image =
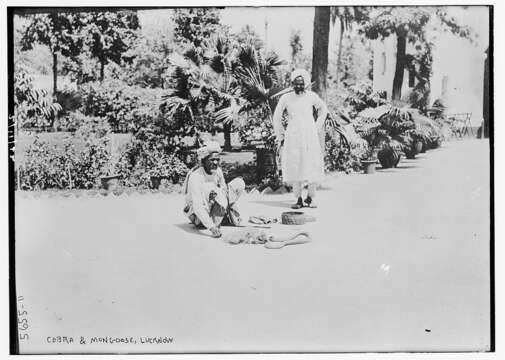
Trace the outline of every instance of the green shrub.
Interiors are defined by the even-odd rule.
[[[62,146],[52,145],[36,136],[32,144],[28,147],[22,167],[20,177],[20,188],[29,190],[54,188],[61,189],[73,188],[88,189],[95,187],[100,176],[109,173],[111,165],[111,158],[109,142],[110,129],[103,119],[97,118],[87,118],[74,135],[70,135],[65,138]],[[84,142],[83,150],[76,150],[75,143]]]
[[[326,172],[341,171],[348,174],[354,171],[359,171],[361,166],[360,159],[361,155],[360,150],[358,147],[351,145],[350,149],[341,145],[343,144],[328,134],[325,136],[325,144],[324,167]]]
[[[120,81],[111,81],[102,83],[89,83],[84,86],[82,92],[83,103],[81,108],[83,113],[86,115],[102,117],[106,119],[114,132],[126,132],[135,130],[138,109],[151,105],[156,102],[156,91],[145,89],[138,87],[131,87],[126,85]]]
[[[161,177],[169,179],[174,183],[182,183],[188,171],[188,167],[174,153],[170,153],[165,150],[163,144],[163,139],[160,135],[149,134],[152,136],[138,137],[134,137],[132,141],[128,144],[126,149],[115,166],[115,172],[121,174],[123,184],[127,186],[149,186],[150,182],[151,176]]]
[[[221,166],[225,179],[227,183],[237,177],[242,177],[246,185],[251,185],[256,183],[257,179],[257,170],[255,162],[251,161],[252,162],[244,163],[242,164],[238,162],[230,163],[222,163]]]
[[[81,106],[82,100],[81,93],[78,91],[68,87],[57,92],[56,99],[57,103],[60,104],[61,108],[62,108],[59,114],[61,116],[67,115],[69,113],[78,110]]]

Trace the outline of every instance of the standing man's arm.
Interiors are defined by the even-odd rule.
[[[281,142],[284,138],[284,132],[285,130],[282,124],[282,116],[286,107],[286,99],[285,95],[282,95],[277,105],[273,115],[273,128],[277,143],[280,145]]]
[[[320,131],[324,129],[324,124],[328,114],[328,110],[326,105],[320,97],[315,93],[313,93],[313,106],[316,108],[318,115],[316,122],[316,124],[318,131]]]

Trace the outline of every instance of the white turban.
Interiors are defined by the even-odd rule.
[[[210,141],[207,143],[202,147],[198,149],[197,150],[197,155],[199,160],[202,160],[209,156],[213,153],[221,153],[221,149],[220,144],[214,141]]]
[[[301,68],[294,70],[291,74],[290,79],[292,83],[296,78],[300,76],[303,78],[305,86],[306,87],[310,86],[311,82],[311,77],[309,73],[304,69],[302,68]]]

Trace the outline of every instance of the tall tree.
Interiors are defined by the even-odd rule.
[[[98,59],[100,64],[100,80],[102,81],[104,77],[104,68],[106,64],[113,62],[120,64],[124,54],[126,53],[136,36],[136,31],[139,27],[139,22],[136,12],[132,11],[119,11],[117,12],[93,12],[82,14],[82,21],[85,25],[84,30],[85,42],[92,56]]]
[[[313,33],[312,69],[312,80],[314,83],[314,91],[324,100],[326,100],[327,77],[328,59],[329,34],[330,26],[330,19],[331,11],[329,7],[316,6],[315,11]]]
[[[368,18],[368,9],[364,7],[348,6],[337,6],[331,8],[331,21],[334,26],[338,18],[340,28],[339,29],[338,52],[337,57],[336,80],[337,86],[338,86],[340,70],[341,70],[343,42],[344,33],[350,29],[354,23],[360,23],[364,21]]]
[[[292,65],[295,66],[297,58],[297,57],[303,50],[303,45],[301,39],[301,31],[299,30],[295,30],[297,31],[292,31],[290,38],[291,58]]]
[[[424,44],[428,43],[426,36],[426,26],[433,16],[437,17],[444,28],[462,37],[470,38],[470,32],[467,27],[459,25],[453,17],[449,16],[445,8],[441,7],[382,7],[375,10],[378,12],[369,18],[371,20],[364,24],[363,31],[368,38],[373,39],[383,39],[391,35],[395,35],[397,40],[396,51],[396,63],[395,72],[392,89],[392,100],[399,100],[401,97],[401,88],[403,83],[404,69],[411,65],[412,55],[407,53],[407,43],[420,44]]]
[[[34,44],[37,43],[48,46],[52,55],[53,65],[52,63],[53,83],[53,96],[56,97],[57,89],[58,55],[70,57],[76,56],[81,52],[82,46],[82,40],[79,34],[82,25],[77,13],[62,13],[53,11],[47,14],[36,14],[30,16],[30,21],[23,33],[21,40],[21,46],[22,50],[28,50],[32,49]]]
[[[211,35],[215,33],[219,26],[220,22],[220,13],[218,8],[180,8],[174,10],[173,17],[175,25],[174,29],[175,39],[180,42],[187,42],[191,43],[197,48],[202,46],[205,39],[209,39]]]
[[[241,28],[241,29],[238,33],[232,34],[233,40],[239,44],[252,44],[257,51],[264,48],[264,43],[259,34],[248,24],[247,24]]]

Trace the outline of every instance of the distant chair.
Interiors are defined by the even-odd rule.
[[[454,136],[458,138],[462,138],[466,136],[475,135],[472,128],[471,121],[471,117],[472,113],[456,113],[452,114],[446,114],[446,118],[451,125],[451,128]]]

